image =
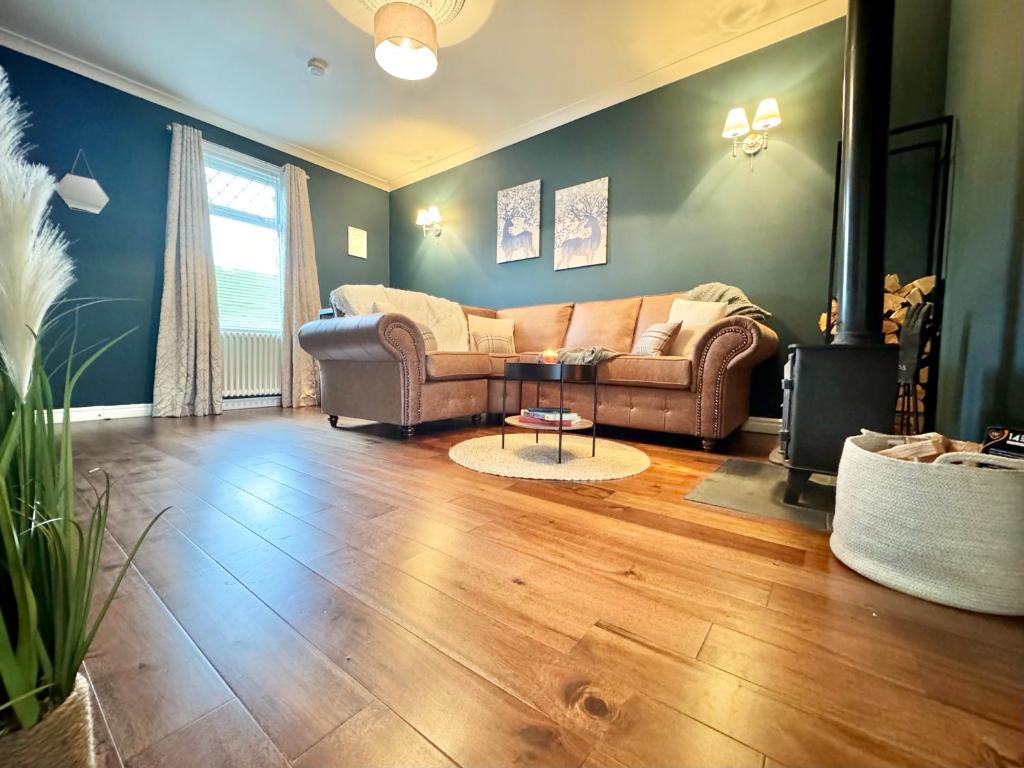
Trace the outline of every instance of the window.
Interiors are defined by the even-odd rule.
[[[276,167],[209,143],[204,143],[205,168],[210,211],[211,235],[215,266],[220,324],[222,331],[253,331],[279,334],[282,329],[282,257],[279,234],[280,230],[281,173]]]

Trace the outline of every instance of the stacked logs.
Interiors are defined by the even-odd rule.
[[[901,439],[896,437],[889,437],[890,447],[879,451],[878,454],[911,462],[932,463],[938,456],[951,452],[957,452],[978,453],[981,460],[982,447],[980,443],[955,440],[934,432],[929,434],[905,437]]]
[[[888,274],[885,278],[883,304],[883,317],[882,328],[886,343],[899,345],[900,335],[908,311],[912,306],[925,302],[936,287],[936,276],[925,276],[902,285],[898,274]],[[931,347],[931,341],[927,341],[923,350],[922,363],[915,388],[916,411],[919,415],[918,431],[923,423],[924,403],[929,374],[927,362]],[[830,310],[831,319],[823,312],[819,319],[819,327],[823,333],[827,330],[830,337],[835,335],[835,327],[838,314],[838,302],[833,298]],[[899,411],[913,409],[913,403],[907,403],[901,398],[897,405]]]

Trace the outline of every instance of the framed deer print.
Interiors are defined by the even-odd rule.
[[[541,182],[539,179],[499,191],[497,195],[497,237],[496,260],[498,264],[538,257],[540,252],[540,204]]]
[[[554,267],[555,271],[607,263],[607,227],[609,178],[605,177],[556,191],[555,210],[555,246]]]

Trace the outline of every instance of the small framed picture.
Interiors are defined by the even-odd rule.
[[[356,227],[348,226],[348,252],[350,256],[365,259],[367,258],[367,231]]]

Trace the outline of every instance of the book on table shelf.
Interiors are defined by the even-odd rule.
[[[566,427],[575,425],[579,420],[578,418],[573,420],[560,420],[542,419],[524,415],[519,415],[519,422],[523,424],[533,424],[547,426],[561,426]]]
[[[521,410],[521,415],[528,415],[533,417],[554,420],[579,419],[578,414],[565,408],[560,409],[553,407],[528,407]]]
[[[570,426],[580,420],[579,415],[566,409],[550,408],[525,408],[521,410],[520,419],[528,423],[534,423],[547,424],[556,426],[560,423],[564,426]]]

